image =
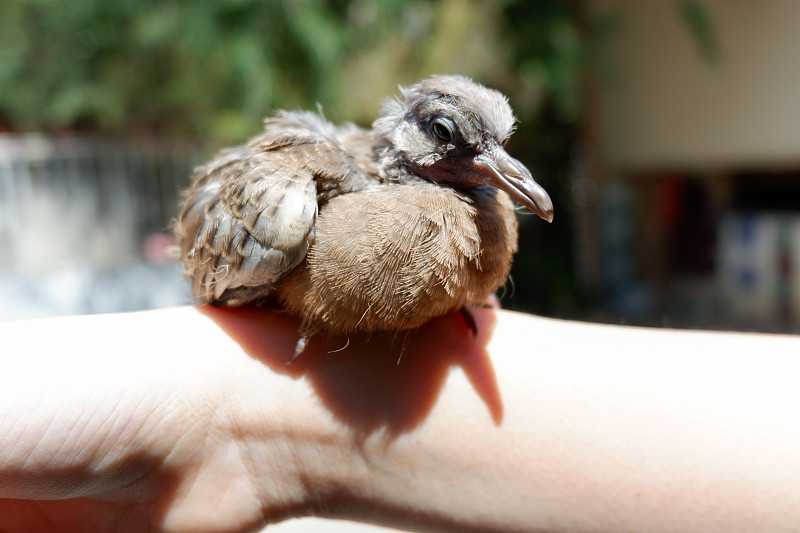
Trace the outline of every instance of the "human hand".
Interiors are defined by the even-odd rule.
[[[332,457],[352,448],[351,439],[363,441],[378,432],[398,436],[424,421],[452,364],[471,365],[468,371],[494,418],[501,416],[496,384],[483,379],[490,374],[485,355],[470,349],[472,339],[457,315],[436,321],[415,335],[377,335],[370,339],[314,338],[301,358],[290,366],[285,364],[296,340],[297,323],[267,310],[200,307],[168,310],[151,313],[65,318],[3,325],[17,338],[31,340],[25,354],[2,374],[3,452],[0,456],[0,507],[3,531],[250,531],[291,516],[315,514],[315,506],[325,505],[332,511],[347,489],[340,481],[332,487],[326,479],[343,478],[365,485],[351,457]],[[477,311],[486,334],[490,315]],[[309,401],[309,391],[320,401]]]

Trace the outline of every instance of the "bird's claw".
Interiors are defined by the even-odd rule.
[[[310,338],[310,335],[301,335],[296,344],[294,353],[291,358],[286,361],[286,366],[290,365],[300,356],[307,346],[308,342]]]
[[[471,331],[473,338],[477,337],[478,333],[478,328],[476,320],[471,310],[467,306],[463,306],[458,310],[463,319],[467,328]]]

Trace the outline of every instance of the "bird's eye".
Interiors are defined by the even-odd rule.
[[[439,118],[433,121],[430,126],[432,134],[440,141],[446,143],[452,142],[453,138],[453,133],[452,124],[447,119]]]

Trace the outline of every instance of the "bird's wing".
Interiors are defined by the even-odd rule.
[[[266,131],[247,145],[226,150],[197,172],[197,177],[179,217],[177,233],[187,275],[191,277],[193,294],[199,301],[237,305],[268,296],[281,278],[303,260],[312,241],[319,197],[324,200],[333,195],[363,187],[366,181],[359,171],[353,158],[337,141],[337,130],[318,115],[310,113],[283,113],[267,123]]]

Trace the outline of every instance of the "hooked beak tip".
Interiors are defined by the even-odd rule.
[[[548,195],[536,201],[534,207],[526,203],[524,205],[543,220],[549,223],[552,223],[554,216],[552,202]]]

